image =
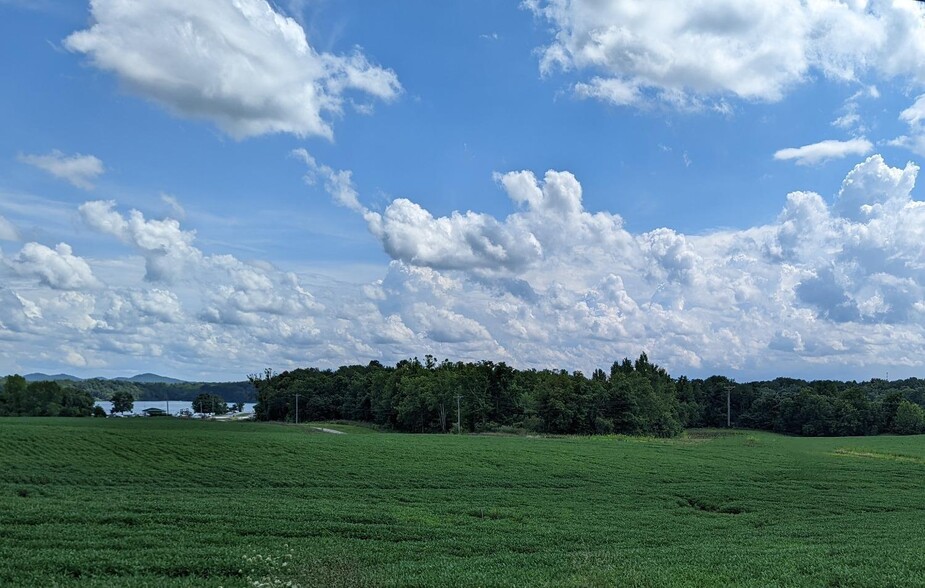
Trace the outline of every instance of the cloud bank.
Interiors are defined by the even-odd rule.
[[[108,201],[90,201],[79,207],[81,221],[103,241],[119,244],[114,258],[89,260],[63,243],[53,248],[30,242],[0,262],[0,352],[51,368],[71,366],[96,373],[110,365],[152,367],[187,377],[239,377],[264,367],[328,366],[429,354],[463,360],[496,359],[524,367],[561,367],[588,370],[643,351],[673,372],[699,375],[730,373],[752,378],[784,374],[852,378],[922,369],[925,335],[925,203],[912,197],[919,169],[914,163],[896,169],[875,154],[852,169],[831,201],[811,192],[791,192],[774,222],[750,228],[686,235],[668,228],[633,234],[615,213],[586,211],[580,181],[568,171],[513,171],[494,178],[515,210],[503,220],[474,210],[437,217],[409,199],[396,199],[379,212],[363,207],[347,173],[327,168],[313,159],[302,159],[335,199],[364,217],[372,235],[393,259],[379,281],[354,285],[285,271],[263,262],[204,252],[178,219],[155,219]]]
[[[853,168],[832,203],[815,193],[792,192],[776,222],[748,229],[689,236],[664,228],[635,235],[625,229],[619,215],[584,210],[580,182],[569,172],[548,171],[541,180],[528,170],[498,175],[496,179],[518,210],[503,220],[471,211],[437,218],[410,200],[397,198],[381,214],[364,212],[369,228],[393,260],[388,276],[368,293],[384,315],[401,317],[416,333],[440,344],[420,319],[422,308],[448,310],[483,327],[491,339],[473,334],[466,340],[522,364],[592,367],[646,348],[678,371],[740,371],[770,375],[789,369],[837,374],[840,368],[856,370],[857,366],[921,366],[916,347],[925,343],[925,330],[920,326],[925,310],[925,249],[921,245],[925,222],[925,204],[911,197],[919,167],[892,168],[877,154]]]
[[[385,101],[394,100],[402,90],[395,72],[373,65],[358,47],[348,56],[316,51],[310,44],[300,23],[277,12],[266,0],[239,0],[231,3],[221,0],[169,0],[157,2],[123,2],[119,0],[91,0],[92,24],[88,29],[71,34],[64,43],[69,50],[87,55],[94,66],[114,73],[128,89],[185,117],[210,120],[226,133],[238,139],[273,133],[290,133],[300,137],[314,136],[333,137],[330,119],[342,112],[345,94],[357,91]]]

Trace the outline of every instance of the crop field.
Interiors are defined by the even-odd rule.
[[[202,422],[165,419],[0,419],[0,586],[418,586],[431,585],[476,586],[925,586],[925,437],[803,439],[742,432],[692,431],[680,439],[582,438],[535,438],[504,436],[434,436],[378,433],[359,427],[315,424],[345,431],[337,436],[309,426]]]

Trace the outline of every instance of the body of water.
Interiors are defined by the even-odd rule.
[[[168,412],[173,415],[178,415],[183,411],[195,412],[191,401],[162,401],[134,401],[133,412],[126,412],[125,415],[129,415],[134,414],[139,415],[143,414],[143,410],[150,408],[158,408]],[[94,405],[102,407],[106,411],[107,415],[110,414],[112,403],[104,400],[97,400]],[[244,403],[244,413],[253,412],[255,403]],[[210,411],[209,405],[203,407],[203,411]],[[229,408],[232,408],[232,403],[228,403]]]

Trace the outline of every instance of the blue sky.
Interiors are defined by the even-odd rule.
[[[238,379],[267,365],[278,370],[420,356],[502,360],[521,367],[591,369],[642,351],[677,375],[728,374],[741,380],[784,375],[849,378],[921,375],[925,313],[925,213],[914,181],[925,138],[925,16],[918,3],[902,0],[777,0],[750,7],[733,0],[687,2],[558,0],[371,3],[347,0],[154,2],[126,8],[113,0],[78,2],[0,0],[0,55],[8,90],[0,95],[0,373],[39,371],[111,376],[150,371],[191,379]]]

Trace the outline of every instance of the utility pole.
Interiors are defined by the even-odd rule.
[[[299,394],[295,394],[295,424],[299,424]]]
[[[457,403],[457,434],[461,434],[461,409],[460,405],[461,395],[456,395]]]
[[[727,393],[727,428],[731,428],[731,393],[733,386],[732,384],[726,384],[725,388]]]

